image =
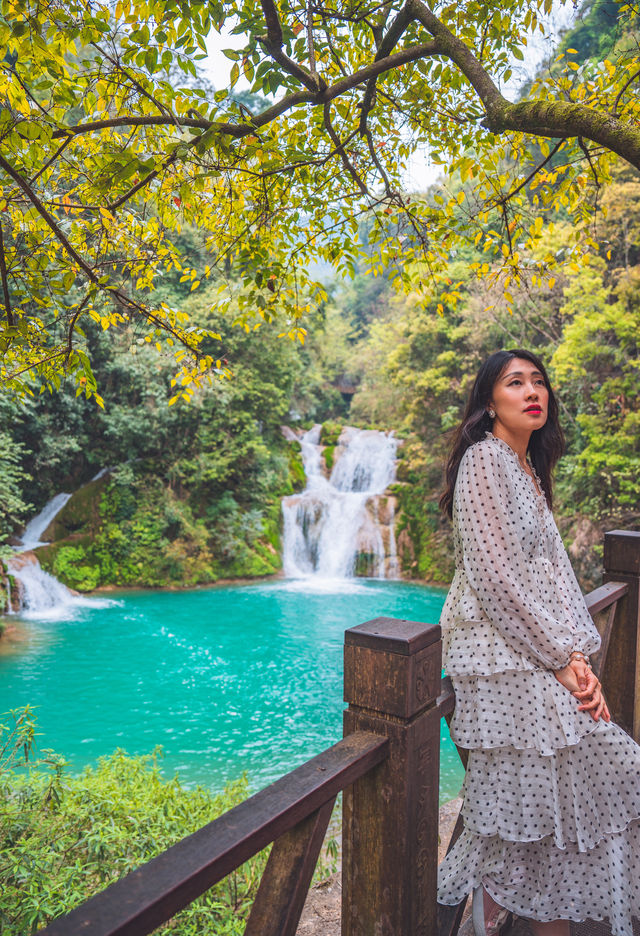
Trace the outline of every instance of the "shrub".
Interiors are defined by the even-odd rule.
[[[64,762],[49,752],[28,770],[20,769],[19,754],[31,749],[35,726],[30,712],[3,716],[0,728],[0,750],[8,752],[0,766],[0,930],[4,936],[26,936],[77,905],[246,798],[247,784],[246,776],[230,784],[222,793],[216,795],[200,788],[186,790],[177,779],[165,780],[158,769],[159,751],[144,757],[130,757],[120,750],[74,777],[67,772]],[[266,860],[266,851],[250,860],[174,918],[160,933],[179,930],[181,936],[235,936],[240,934]]]

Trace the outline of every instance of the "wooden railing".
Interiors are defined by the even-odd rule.
[[[41,936],[143,936],[161,925],[268,844],[274,842],[245,930],[245,936],[291,936],[295,934],[336,796],[343,790],[343,881],[342,936],[455,936],[466,904],[446,908],[436,904],[440,719],[453,714],[454,698],[450,680],[442,679],[440,627],[384,617],[346,630],[344,739],[179,843],[42,930]],[[602,649],[594,664],[602,680],[614,718],[638,739],[640,732],[640,533],[617,531],[605,534],[605,584],[588,595],[586,601],[603,637]],[[449,848],[463,829],[459,818]],[[464,765],[468,752],[459,749]]]

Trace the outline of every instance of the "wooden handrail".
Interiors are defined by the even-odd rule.
[[[628,593],[630,586],[626,583],[612,581],[600,586],[593,590],[585,596],[585,601],[592,616],[611,606]]]
[[[384,760],[388,756],[389,739],[365,732],[358,732],[350,735],[143,865],[63,917],[55,920],[39,932],[44,936],[78,936],[85,933],[95,936],[142,936],[151,932],[259,851],[333,800],[338,793]]]

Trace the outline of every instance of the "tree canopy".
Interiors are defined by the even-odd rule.
[[[199,380],[227,373],[228,358],[222,334],[168,302],[165,284],[177,276],[193,290],[210,280],[215,307],[249,330],[277,317],[283,334],[303,340],[305,316],[324,291],[309,272],[319,259],[351,274],[364,255],[370,270],[385,270],[420,300],[437,292],[439,312],[456,303],[460,285],[449,276],[451,256],[474,245],[487,259],[473,259],[473,272],[503,291],[508,303],[524,282],[552,285],[559,267],[574,267],[595,245],[589,223],[612,162],[620,158],[640,169],[637,82],[640,64],[634,34],[637,15],[633,4],[613,4],[617,33],[612,48],[578,64],[575,50],[568,47],[518,101],[510,101],[502,90],[531,33],[542,31],[551,0],[424,2],[245,2],[241,0],[119,0],[115,3],[79,0],[0,0],[0,35],[4,49],[0,107],[0,275],[4,311],[0,333],[1,379],[20,391],[36,373],[44,385],[57,386],[64,371],[75,374],[79,390],[100,399],[84,339],[88,329],[129,328],[133,340],[171,349],[177,360],[174,397],[189,396]],[[196,64],[206,55],[206,37],[229,28],[245,42],[241,50],[230,49],[231,88],[214,91],[200,79]],[[413,150],[426,146],[456,184],[420,195],[402,192],[403,166]],[[559,251],[545,250],[541,240],[553,211],[574,222],[571,239]],[[197,227],[203,239],[202,263],[194,267],[178,244],[184,223]],[[257,106],[250,108],[232,91],[242,74],[250,83]],[[366,215],[369,242],[364,253],[357,230]]]

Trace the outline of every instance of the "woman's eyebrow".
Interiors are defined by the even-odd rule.
[[[523,371],[516,371],[508,374],[501,378],[502,380],[506,380],[512,377],[519,376],[523,376]],[[536,376],[543,377],[542,373],[536,370],[535,370],[529,375],[533,377]]]

